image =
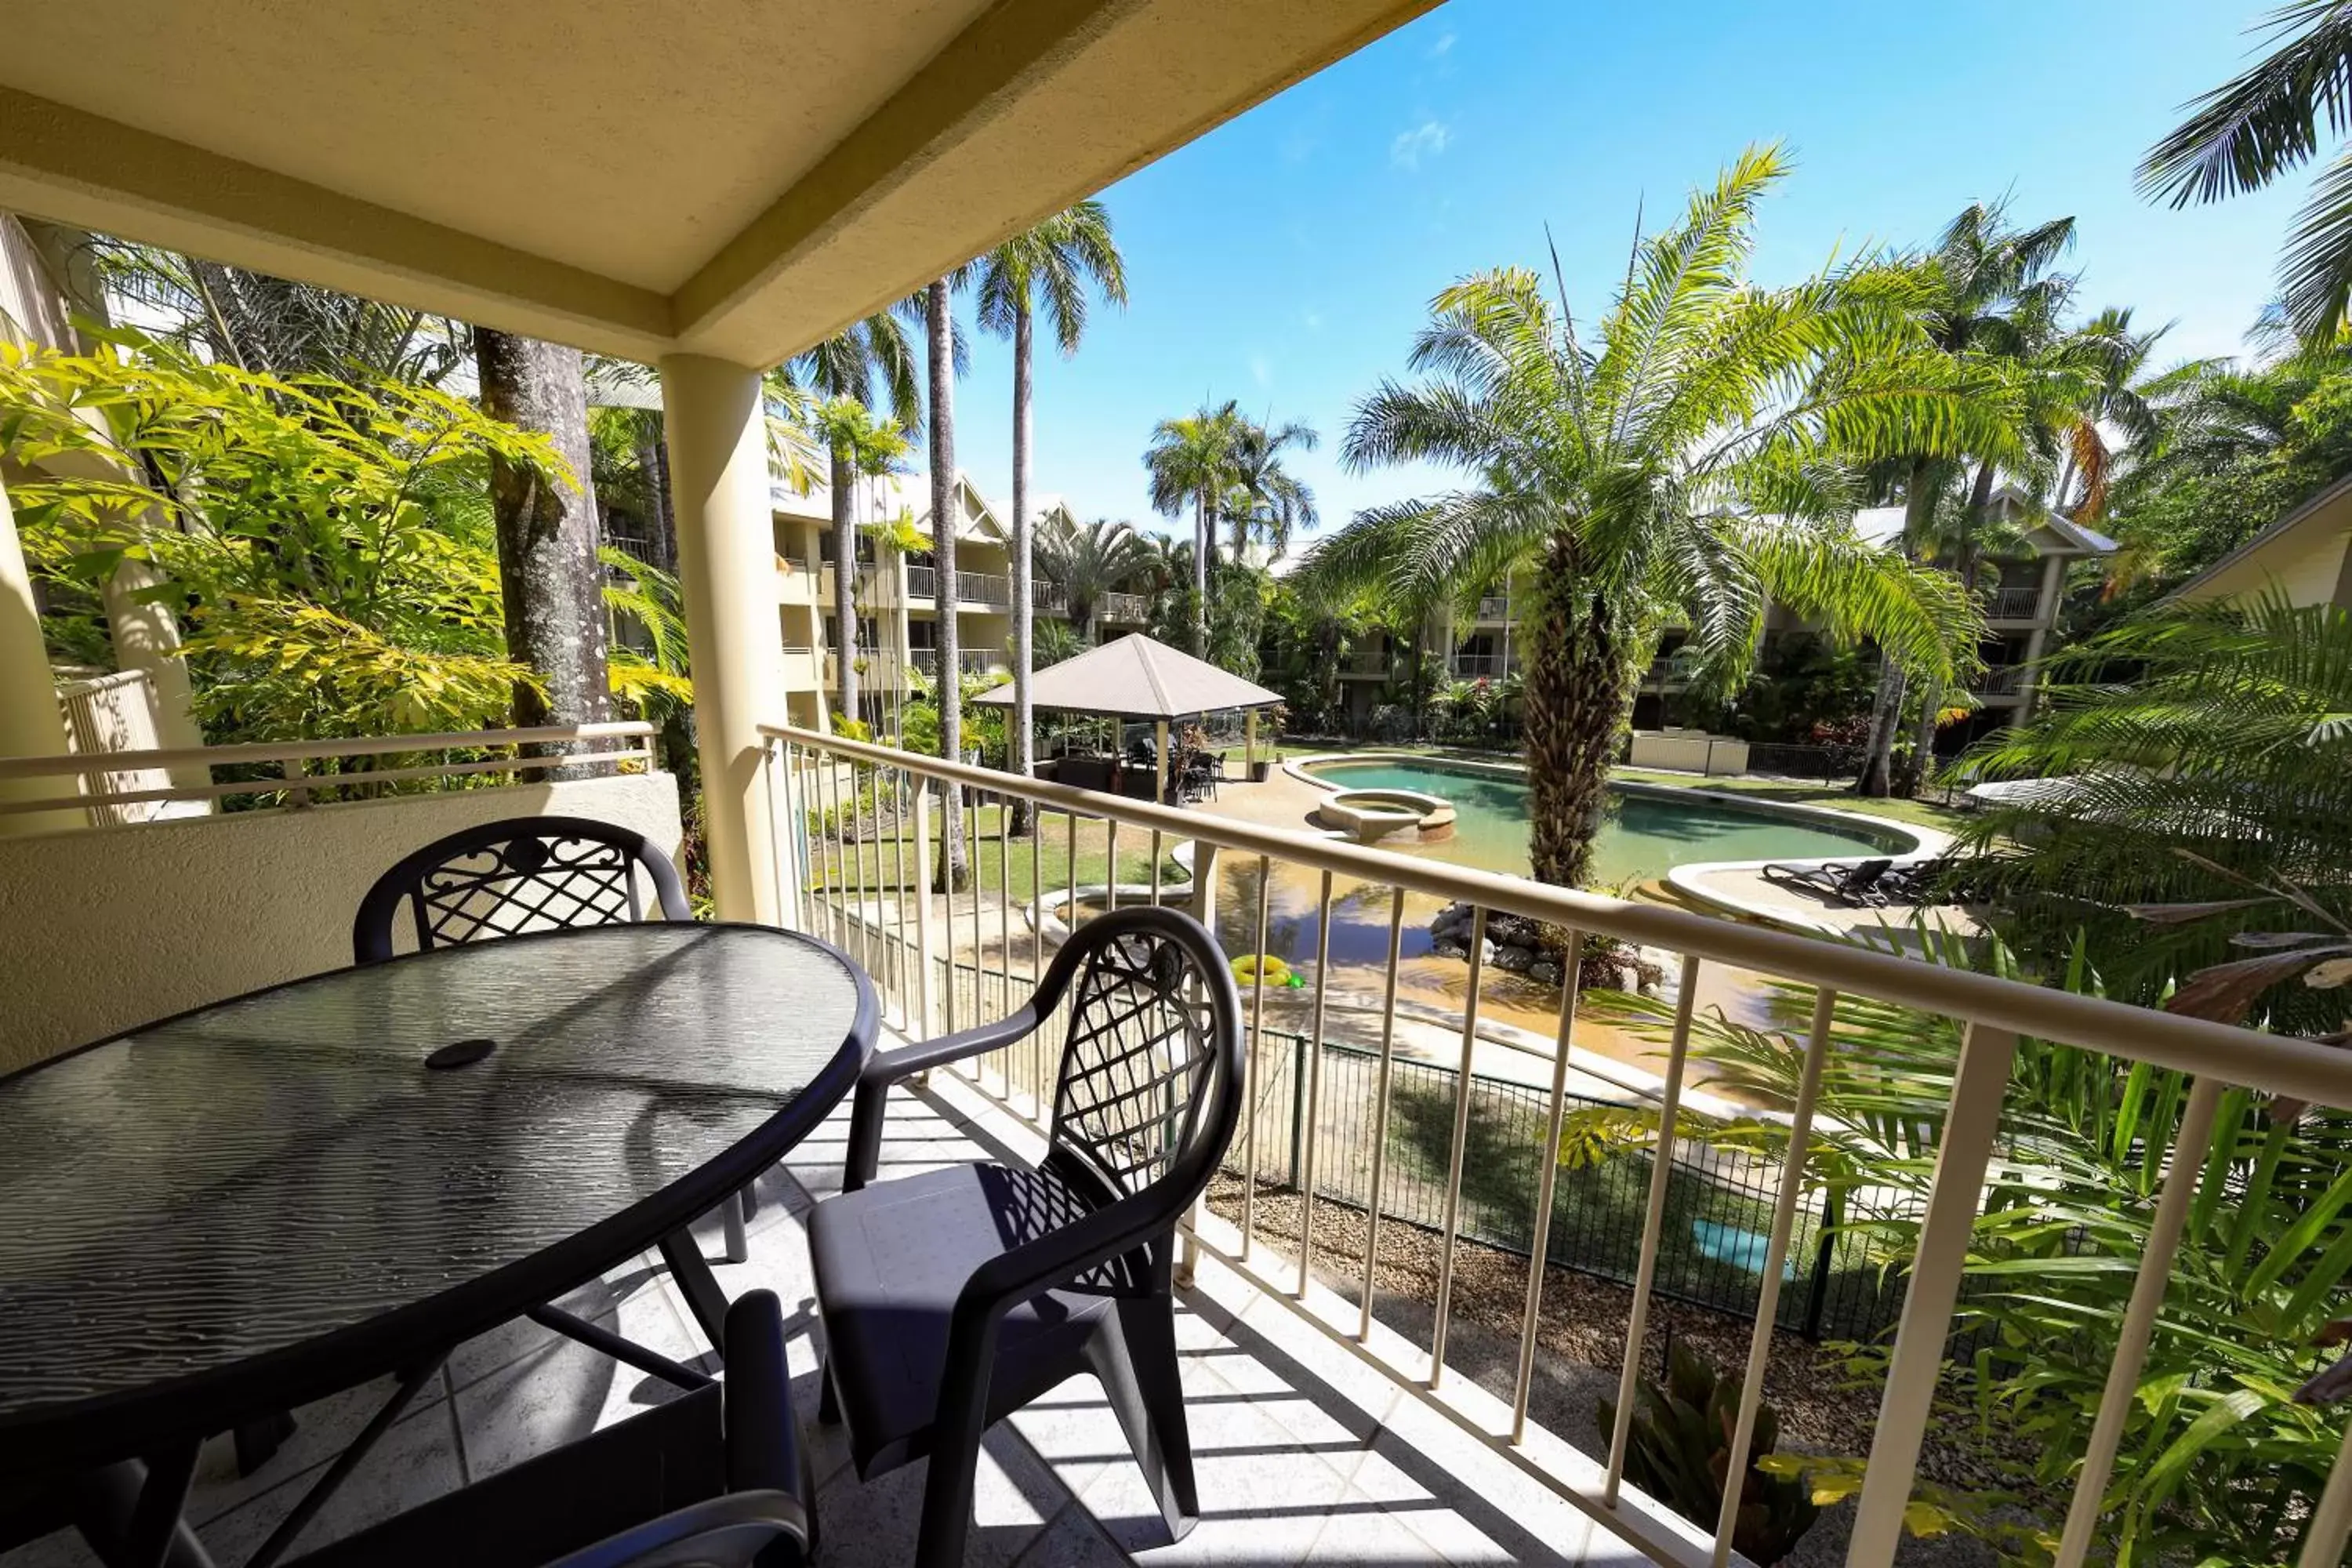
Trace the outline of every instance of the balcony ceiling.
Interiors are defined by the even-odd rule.
[[[585,0],[551,8],[454,0],[125,0],[121,5],[12,7],[0,29],[0,206],[642,360],[682,349],[766,366],[1071,201],[1094,192],[1430,7],[1436,0],[685,0],[669,5]]]

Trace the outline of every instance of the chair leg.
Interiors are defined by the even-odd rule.
[[[930,1454],[913,1568],[961,1568],[971,1511],[982,1431],[976,1421],[969,1430],[937,1430]]]
[[[719,1206],[724,1241],[724,1259],[731,1265],[747,1261],[749,1256],[747,1229],[750,1214],[750,1200],[747,1193],[740,1192],[724,1200]]]
[[[1199,1521],[1199,1504],[1174,1334],[1172,1300],[1161,1295],[1120,1299],[1111,1321],[1097,1333],[1087,1353],[1139,1463],[1160,1505],[1172,1539],[1181,1540]]]
[[[820,1368],[820,1400],[817,1418],[822,1425],[837,1426],[842,1419],[840,1405],[828,1362]]]

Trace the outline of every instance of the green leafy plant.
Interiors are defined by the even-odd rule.
[[[127,557],[152,562],[165,581],[153,594],[182,616],[199,713],[215,740],[269,740],[488,728],[504,722],[515,685],[536,678],[507,658],[486,475],[490,454],[569,479],[552,447],[433,387],[388,379],[352,383],[310,375],[271,376],[211,362],[139,333],[85,325],[100,351],[75,356],[0,343],[0,451],[42,471],[9,488],[28,556],[69,618]]]
[[[1719,1373],[1680,1341],[1669,1342],[1664,1386],[1646,1378],[1640,1379],[1626,1460],[1628,1479],[1687,1518],[1710,1526],[1721,1514],[1743,1384]],[[1820,1515],[1810,1489],[1801,1479],[1760,1468],[1755,1460],[1771,1454],[1777,1444],[1779,1415],[1769,1404],[1759,1405],[1733,1533],[1733,1548],[1757,1563],[1769,1565],[1786,1558]],[[1602,1432],[1613,1431],[1618,1415],[1614,1400],[1600,1400],[1597,1419]]]

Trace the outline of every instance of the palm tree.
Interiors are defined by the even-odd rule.
[[[2323,117],[2330,135],[2340,140],[2347,129],[2347,81],[2352,79],[2352,0],[2294,0],[2272,14],[2263,24],[2276,41],[2273,51],[2228,83],[2194,101],[2189,117],[2147,154],[2137,173],[2142,193],[2179,208],[2260,190],[2319,153]],[[2316,180],[2289,234],[2279,265],[2278,288],[2284,318],[2303,342],[2316,347],[2335,341],[2344,328],[2352,290],[2352,148],[2344,148]]]
[[[1108,212],[1097,201],[1085,200],[1020,234],[975,261],[978,317],[982,328],[1012,339],[1013,356],[1012,516],[1010,520],[1014,695],[1012,744],[1015,770],[1025,777],[1034,773],[1034,739],[1030,691],[1034,660],[1034,604],[1029,487],[1031,444],[1033,316],[1042,309],[1065,357],[1074,354],[1085,332],[1092,291],[1122,307],[1128,299],[1124,263],[1114,241]],[[1025,831],[1029,813],[1025,805],[1015,806],[1016,830]]]
[[[910,344],[897,315],[882,312],[865,318],[804,353],[787,365],[782,380],[788,389],[803,380],[824,399],[845,398],[870,407],[878,380],[897,423],[907,431],[920,432],[923,407]],[[835,561],[839,710],[854,720],[859,712],[859,693],[856,665],[857,621],[854,595],[857,566],[852,505],[855,476],[852,453],[838,443],[831,443],[829,477]]]
[[[834,475],[846,477],[859,489],[900,468],[910,443],[895,419],[877,418],[862,402],[848,396],[826,398],[810,412],[808,424],[830,455]],[[914,531],[909,522],[901,527],[887,521],[853,523],[853,531],[835,535],[836,566],[856,554],[856,545],[865,544],[878,563],[890,549],[904,547]],[[845,642],[839,658],[845,703],[855,700],[850,681],[856,676],[855,646]],[[854,593],[856,578],[848,578],[853,597],[847,619],[853,628],[862,619]],[[902,625],[897,628],[896,647],[904,647],[907,640]],[[852,720],[862,717],[856,706],[845,706],[845,711]]]
[[[1101,598],[1149,575],[1155,552],[1130,523],[1102,519],[1082,524],[1063,511],[1050,514],[1040,526],[1035,542],[1036,553],[1047,575],[1066,595],[1070,617],[1091,644],[1097,637],[1096,616]]]
[[[1156,426],[1143,459],[1150,475],[1150,496],[1154,510],[1173,520],[1189,509],[1193,514],[1192,620],[1195,657],[1206,657],[1208,645],[1209,558],[1214,548],[1214,520],[1233,481],[1244,422],[1233,400],[1213,410],[1204,404],[1196,415],[1162,420]]]
[[[1253,539],[1264,543],[1276,560],[1286,552],[1294,529],[1312,528],[1318,518],[1312,489],[1286,470],[1281,458],[1286,448],[1311,450],[1318,444],[1318,433],[1303,423],[1295,422],[1274,428],[1243,418],[1236,427],[1223,509],[1234,561],[1242,562]]]
[[[921,294],[930,415],[928,450],[936,604],[936,688],[941,754],[950,761],[962,760],[960,619],[956,527],[961,517],[955,453],[954,379],[963,367],[961,339],[952,318],[952,279],[942,278],[929,284]],[[942,826],[940,863],[933,875],[935,890],[950,893],[965,888],[969,875],[961,828],[961,787],[950,783],[941,792]]]
[[[1744,277],[1758,200],[1784,173],[1777,147],[1748,150],[1664,233],[1638,241],[1620,296],[1588,345],[1564,305],[1555,310],[1533,272],[1512,268],[1473,276],[1440,293],[1411,357],[1424,384],[1384,384],[1357,408],[1342,453],[1351,470],[1424,459],[1457,466],[1468,482],[1444,494],[1373,507],[1316,549],[1301,575],[1315,592],[1379,583],[1401,609],[1427,610],[1529,564],[1535,568],[1525,689],[1532,868],[1538,879],[1573,887],[1587,878],[1613,751],[1661,623],[1687,608],[1696,670],[1718,688],[1742,678],[1753,660],[1768,595],[1844,640],[1871,635],[1902,664],[1944,675],[1981,623],[1951,580],[1863,542],[1849,525],[1858,487],[1848,464],[1912,450],[1965,450],[1982,416],[1926,335],[1918,286],[1900,269],[1855,265],[1781,290],[1755,288]]]
[[[2059,218],[2020,232],[2007,225],[2004,207],[1978,203],[1963,210],[1911,270],[1930,296],[1924,326],[1933,348],[1950,359],[1955,374],[1991,386],[2005,386],[2006,363],[2025,358],[2060,318],[2074,280],[2050,270],[2074,241],[2074,219]],[[1938,450],[1897,453],[1884,466],[1896,473],[1906,506],[1902,549],[1916,559],[1938,498],[1962,469],[1963,455]],[[1878,797],[1892,793],[1892,749],[1904,704],[1906,679],[1899,662],[1885,660],[1857,793]],[[2018,455],[2017,431],[1992,429],[1974,453],[1990,499],[1993,463]],[[1921,706],[1932,715],[1937,694],[1928,692]]]

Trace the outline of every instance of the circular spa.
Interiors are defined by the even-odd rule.
[[[1449,801],[1435,795],[1400,788],[1342,788],[1327,796],[1317,808],[1317,824],[1339,831],[1363,844],[1436,843],[1454,837],[1457,814]]]

